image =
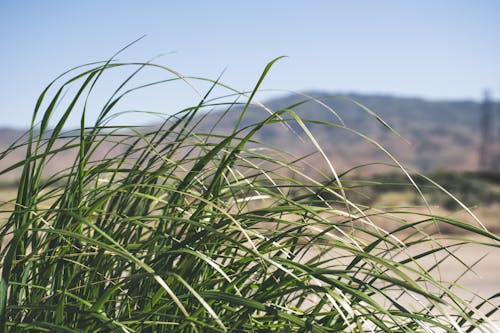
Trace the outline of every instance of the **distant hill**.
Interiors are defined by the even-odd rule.
[[[420,98],[409,98],[379,95],[364,95],[358,94],[336,95],[330,93],[317,91],[304,94],[318,99],[318,101],[312,100],[294,109],[304,119],[310,119],[341,124],[337,116],[327,110],[328,107],[339,116],[346,126],[362,133],[376,140],[402,161],[422,171],[430,171],[438,169],[474,171],[478,169],[478,150],[480,138],[479,128],[480,114],[480,103],[469,101],[431,101]],[[309,125],[313,132],[329,155],[338,165],[347,167],[356,164],[372,161],[380,161],[383,156],[380,151],[357,136],[345,130],[318,125]],[[265,129],[260,135],[261,139],[268,142],[286,145],[290,134],[282,125]],[[272,110],[279,110],[303,101],[305,97],[300,95],[292,95],[268,101],[264,104]],[[245,117],[244,123],[248,124],[256,122],[268,115],[263,110],[251,109]],[[365,110],[353,101],[365,106],[377,114],[403,137],[407,142],[391,132]],[[234,112],[224,119],[224,126],[229,127],[236,122],[239,112]],[[299,127],[292,124],[292,128],[300,132]],[[290,150],[300,150],[300,147],[293,146]]]
[[[334,112],[342,119],[346,126],[362,133],[376,140],[403,162],[422,171],[429,171],[438,169],[474,171],[478,169],[478,160],[480,104],[472,101],[431,101],[420,98],[412,98],[378,95],[349,94],[340,96],[325,92],[316,91],[305,94],[319,99],[315,101],[309,101],[294,109],[302,118],[341,124]],[[365,141],[343,129],[310,124],[309,126],[329,157],[340,167],[348,167],[355,163],[384,160],[383,154]],[[295,145],[291,147],[286,146],[292,134],[283,126],[268,126],[259,135],[259,139],[271,144],[276,144],[297,153],[305,153],[308,148]],[[266,106],[275,111],[303,101],[306,97],[299,95],[291,95],[263,102]],[[0,127],[0,153],[5,150],[14,139],[22,135],[24,131]],[[232,128],[237,121],[240,109],[232,109],[218,125],[219,131],[224,132]],[[356,101],[374,111],[405,138],[409,143],[395,135],[361,107],[350,100]],[[261,109],[251,108],[244,119],[242,125],[254,123],[267,116],[266,112]],[[24,157],[20,149],[18,154],[11,154],[0,161],[0,169]],[[218,111],[205,118],[201,128],[209,129],[218,120]],[[69,154],[58,161],[59,165],[69,165],[74,158]],[[290,121],[290,126],[297,132],[301,132],[300,127]]]

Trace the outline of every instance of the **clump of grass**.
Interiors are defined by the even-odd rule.
[[[199,80],[182,77],[163,67],[151,64],[128,64],[109,61],[75,69],[54,81],[41,95],[36,105],[25,160],[1,172],[19,167],[23,169],[14,205],[0,231],[1,243],[0,322],[5,332],[322,332],[461,332],[479,328],[485,331],[494,329],[488,317],[495,312],[494,299],[479,297],[468,299],[457,296],[455,283],[442,281],[434,273],[442,260],[457,260],[453,250],[467,241],[444,244],[422,232],[422,225],[439,223],[450,224],[481,236],[481,244],[497,246],[499,238],[480,226],[423,213],[417,222],[407,223],[394,212],[374,211],[349,200],[339,174],[308,127],[309,121],[300,118],[294,111],[298,104],[279,110],[269,110],[264,121],[248,124],[244,120],[251,107],[264,107],[254,102],[255,94],[274,61],[267,66],[252,92],[240,93],[216,81],[207,80],[211,86],[198,104],[167,117],[161,125],[150,127],[111,125],[118,102],[136,88],[128,88],[127,83],[145,68],[154,68],[174,77],[165,80]],[[282,150],[257,141],[256,136],[262,129],[279,124],[291,130],[290,123],[302,131],[296,133],[298,142],[309,142],[323,159],[326,175],[335,181],[328,183],[303,169],[308,159],[291,156]],[[136,68],[104,105],[93,126],[85,126],[86,101],[103,75],[109,70]],[[47,176],[43,169],[63,153],[72,153],[75,161],[70,168]],[[218,132],[218,124],[232,112],[238,112],[238,118],[231,131]],[[389,232],[372,221],[373,216],[399,221],[399,227]],[[76,113],[82,116],[82,127],[75,131],[65,131],[68,116]],[[221,119],[203,126],[207,111],[215,107],[220,110]],[[225,99],[212,97],[213,87],[230,90]],[[49,129],[56,108],[63,110],[53,127]],[[432,266],[422,265],[422,258],[438,257]],[[333,118],[332,123],[321,123],[332,128],[346,129]],[[63,94],[69,86],[77,86],[73,93]]]

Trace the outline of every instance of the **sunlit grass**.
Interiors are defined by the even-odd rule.
[[[488,318],[495,310],[496,299],[463,299],[454,292],[460,286],[439,280],[439,261],[454,257],[453,251],[467,240],[445,245],[423,231],[426,225],[447,224],[474,233],[485,246],[498,246],[499,237],[485,230],[472,216],[471,223],[432,215],[431,211],[420,214],[416,222],[409,222],[403,217],[410,212],[373,209],[351,201],[342,181],[345,175],[336,169],[309,128],[311,121],[300,118],[293,110],[299,105],[268,111],[267,119],[249,125],[243,120],[251,108],[264,108],[252,99],[274,61],[267,66],[252,92],[242,94],[216,81],[203,80],[229,93],[218,100],[209,88],[198,104],[166,118],[160,126],[150,127],[119,126],[110,121],[120,112],[114,108],[129,88],[126,79],[104,105],[93,126],[85,126],[85,101],[106,71],[136,68],[138,76],[142,68],[155,68],[174,80],[192,82],[203,79],[183,78],[162,66],[108,62],[77,68],[53,82],[38,99],[25,160],[12,167],[23,168],[15,202],[2,207],[8,217],[1,229],[0,321],[3,331],[82,332],[382,332],[459,332],[479,328],[492,331]],[[290,156],[283,147],[272,147],[256,139],[261,129],[278,124],[295,133],[297,141],[289,144],[309,144],[320,158],[308,163],[307,157]],[[222,118],[234,111],[240,115],[230,131],[221,132],[216,121],[209,127],[203,125],[203,118],[213,108],[226,111],[218,113]],[[43,169],[63,152],[74,153],[73,167],[48,176]],[[82,116],[82,128],[67,132],[65,124],[71,114]],[[348,130],[332,114],[332,123],[320,123],[339,130]],[[378,223],[382,218],[398,225],[390,231]],[[421,259],[435,256],[435,266],[423,267]],[[363,107],[369,116],[381,121],[371,110]],[[367,137],[367,143],[384,149]],[[394,160],[401,173],[407,172]],[[63,110],[55,119],[55,110]]]

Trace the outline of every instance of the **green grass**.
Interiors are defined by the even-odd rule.
[[[410,332],[470,331],[476,327],[492,331],[488,317],[495,313],[497,299],[490,295],[462,298],[455,293],[461,287],[437,278],[440,260],[456,260],[453,251],[469,241],[464,239],[448,245],[422,231],[427,224],[449,224],[476,234],[476,242],[497,248],[499,239],[476,222],[468,223],[424,213],[414,224],[387,212],[352,203],[342,181],[350,172],[338,173],[307,126],[311,123],[294,114],[295,105],[279,110],[270,110],[266,120],[252,125],[244,122],[246,111],[261,106],[252,100],[274,61],[267,66],[252,92],[242,94],[214,80],[178,77],[176,73],[158,65],[109,62],[76,68],[54,81],[40,96],[34,114],[25,160],[11,168],[23,168],[15,202],[1,207],[7,218],[0,230],[1,243],[0,322],[4,332]],[[121,109],[114,109],[131,88],[128,78],[118,85],[92,126],[85,126],[86,101],[106,72],[133,69],[132,79],[147,68],[165,72],[166,81],[210,82],[213,88],[228,90],[227,96],[214,97],[210,87],[197,105],[167,117],[160,127],[137,127],[110,123]],[[310,143],[324,163],[306,167],[308,158],[289,156],[283,148],[267,146],[255,140],[257,132],[274,124],[301,129],[294,144]],[[203,118],[215,107],[223,119],[229,112],[239,112],[239,119],[230,133],[218,133],[216,123],[210,128],[203,127]],[[69,151],[75,152],[72,168],[48,175],[43,171],[48,162]],[[397,220],[400,226],[388,233],[371,218]],[[66,120],[75,113],[82,117],[82,128],[68,132]],[[348,130],[332,116],[332,123],[321,123],[339,130]],[[436,257],[433,266],[424,266],[422,259]],[[366,115],[379,120],[370,109]],[[315,173],[301,171],[316,168]],[[323,179],[335,179],[327,185]],[[473,268],[464,264],[464,272]],[[367,144],[378,144],[367,138]]]

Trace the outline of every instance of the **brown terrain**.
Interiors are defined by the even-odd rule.
[[[481,135],[479,127],[481,114],[481,103],[469,101],[432,101],[416,98],[401,98],[389,96],[349,94],[345,96],[362,104],[375,112],[405,139],[400,138],[385,127],[364,109],[346,98],[327,93],[311,92],[309,96],[331,96],[321,98],[320,102],[312,100],[294,109],[302,118],[334,123],[342,125],[337,115],[341,118],[347,127],[360,132],[378,142],[407,166],[426,172],[438,169],[451,170],[468,170],[472,171],[480,169],[478,153]],[[341,128],[336,128],[315,124],[307,124],[335,166],[340,170],[358,164],[370,162],[391,161],[380,150],[351,132]],[[270,125],[259,132],[258,139],[270,144],[279,146],[288,151],[299,155],[309,152],[311,148],[307,141],[297,145],[290,145],[291,130],[281,125]],[[2,128],[0,123],[0,152],[4,151],[13,141],[23,135],[26,130]],[[272,110],[280,110],[306,98],[298,95],[290,96],[272,100],[264,104]],[[220,133],[225,133],[233,128],[241,109],[236,108],[229,112],[217,128]],[[0,170],[24,158],[25,153],[22,148],[0,157]],[[258,122],[268,116],[267,112],[256,107],[250,109],[245,116],[242,126]],[[69,166],[74,160],[74,155],[69,152],[58,155],[58,160],[48,167],[52,171],[63,166]],[[207,117],[200,127],[200,131],[206,131],[216,122],[218,112]],[[0,182],[15,179],[16,172],[9,175],[0,175]],[[304,134],[296,123],[289,121],[289,126],[300,135]],[[374,173],[381,171],[376,167],[371,167],[369,172]]]

